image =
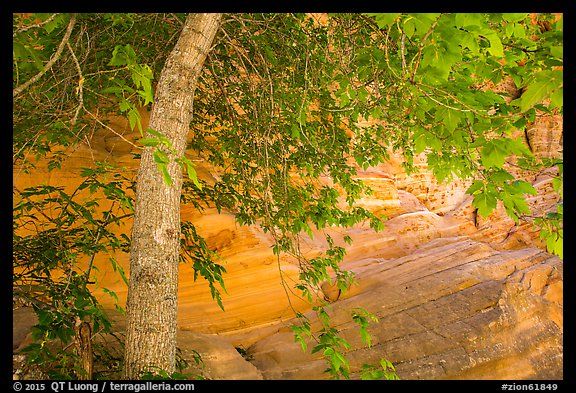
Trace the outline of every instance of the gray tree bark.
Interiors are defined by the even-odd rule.
[[[126,308],[127,314],[127,326],[123,378],[136,379],[143,372],[161,369],[170,373],[175,371],[178,273],[180,245],[180,202],[182,183],[182,169],[173,159],[184,154],[193,109],[194,91],[206,57],[220,24],[221,14],[189,14],[177,43],[170,54],[162,71],[157,87],[149,125],[151,129],[161,132],[170,140],[176,152],[167,168],[172,179],[172,186],[167,186],[153,158],[153,148],[147,148],[142,152],[136,187],[135,214],[133,223],[130,258],[130,278]]]

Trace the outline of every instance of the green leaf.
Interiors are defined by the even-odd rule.
[[[563,197],[563,176],[559,176],[552,179],[552,183],[554,191],[559,194],[562,199]]]
[[[451,133],[455,130],[462,118],[462,114],[461,113],[446,107],[440,107],[436,112],[435,116],[435,120],[441,122]]]
[[[549,83],[545,82],[537,82],[528,86],[528,87],[520,99],[520,111],[524,112],[534,106],[535,104],[540,102],[552,91],[553,87]]]
[[[32,64],[36,70],[41,71],[44,66],[42,59],[40,55],[40,52],[32,48],[28,45],[23,45],[15,41],[14,40],[13,49],[14,58],[18,60],[27,60],[28,58],[32,60]],[[27,69],[28,61],[24,61],[26,62],[21,63],[21,67],[23,67],[23,69]]]
[[[548,49],[550,49],[550,54],[555,57],[561,59],[563,59],[563,46],[552,46]]]
[[[201,190],[202,186],[197,177],[197,173],[194,168],[193,163],[189,161],[186,161],[186,165],[187,171],[188,176],[196,186],[197,188]]]
[[[343,237],[344,242],[345,242],[350,245],[352,244],[353,240],[349,235],[344,235],[344,239]]]
[[[168,148],[170,149],[172,148],[172,144],[170,140],[164,135],[160,132],[147,127],[146,132],[153,136],[155,136],[159,142],[160,143],[164,145]]]
[[[525,38],[526,34],[526,28],[524,24],[516,23],[514,25],[514,36],[517,37],[521,38]]]
[[[407,37],[411,39],[414,34],[415,30],[415,23],[413,18],[408,18],[410,19],[406,19],[403,23],[403,27],[402,28]]]
[[[553,232],[551,233],[550,233],[546,239],[546,241],[547,249],[550,251],[548,252],[554,253],[557,247],[557,245],[556,244],[559,238],[558,234]]]
[[[428,66],[427,71],[423,75],[427,80],[431,79],[432,83],[436,79],[446,80],[454,63],[458,62],[462,58],[460,53],[456,48],[458,47],[451,46],[443,42],[438,42],[438,43],[425,46],[425,47],[422,53],[422,57],[421,66],[423,67]]]
[[[155,138],[142,138],[138,140],[142,145],[150,147],[154,147],[160,144],[160,140],[159,140]]]
[[[552,92],[562,86],[563,81],[562,72],[557,70],[547,71],[542,71],[536,75],[535,80],[527,86],[525,91],[519,99],[512,101],[512,103],[519,103],[521,112],[524,112],[543,100]]]
[[[65,15],[63,14],[59,14],[61,15],[56,16],[53,20],[44,25],[44,28],[47,33],[51,33],[52,31],[58,27],[63,24]]]
[[[137,57],[135,52],[130,44],[123,45],[118,45],[114,48],[113,52],[112,57],[108,65],[113,66],[135,65],[137,62]]]
[[[158,163],[158,167],[162,173],[164,180],[165,183],[169,188],[172,184],[172,180],[167,168],[167,166],[166,164]]]
[[[482,30],[481,29],[481,34],[489,40],[490,46],[487,50],[489,53],[496,57],[504,57],[504,51],[502,43],[499,36],[493,31],[487,28]]]
[[[462,28],[473,26],[479,26],[483,25],[483,15],[479,13],[455,13],[455,23],[457,27]]]
[[[503,13],[502,15],[502,19],[507,22],[514,23],[519,22],[525,19],[529,14],[527,13]]]
[[[521,117],[521,118],[517,120],[514,124],[514,127],[520,130],[524,129],[526,127],[527,121],[525,117]]]
[[[294,123],[291,126],[291,136],[296,139],[299,139],[300,137],[300,129],[298,125]]]
[[[484,182],[480,180],[474,180],[472,184],[466,191],[467,194],[474,194],[478,191],[484,188]]]
[[[499,169],[495,169],[493,173],[488,177],[489,181],[496,183],[500,183],[506,181],[513,180],[514,176],[507,171],[501,168],[497,168]]]
[[[414,22],[414,29],[416,34],[422,36],[422,37],[426,35],[434,22],[441,14],[437,13],[415,13],[413,14],[409,14],[409,17],[412,17]]]
[[[153,154],[154,161],[159,164],[168,164],[170,161],[166,153],[163,151],[159,149],[156,149]]]
[[[529,214],[530,210],[522,194],[513,194],[504,191],[500,193],[500,197],[504,205],[506,211],[509,217],[510,217],[517,223],[520,221],[516,213],[520,213]]]
[[[371,347],[371,336],[367,330],[365,329],[360,329],[360,333],[362,341],[367,344],[368,347]]]
[[[116,303],[120,302],[119,301],[119,299],[116,293],[113,291],[106,288],[102,288],[103,292],[106,293],[115,300]]]
[[[512,23],[508,23],[505,28],[505,33],[507,37],[511,37],[514,35],[515,25]]]
[[[497,206],[497,200],[495,192],[489,190],[485,190],[485,191],[475,194],[472,204],[472,206],[477,208],[480,215],[484,217],[488,217]]]
[[[556,238],[554,246],[552,250],[553,253],[557,255],[562,259],[563,259],[563,230],[559,230],[558,233],[557,231],[558,235]]]
[[[420,134],[414,141],[414,151],[417,155],[421,153],[426,149],[428,145],[427,144],[426,135],[424,134]]]
[[[528,147],[522,137],[516,139],[508,138],[504,138],[506,148],[508,152],[514,154],[522,156],[532,156],[533,154]]]
[[[128,113],[129,121],[131,129],[134,130],[135,126],[138,125],[138,129],[142,135],[143,131],[141,123],[141,117],[139,111],[134,107],[132,107]]]
[[[508,152],[503,141],[496,139],[486,142],[481,151],[481,159],[482,163],[485,168],[492,168],[490,167],[501,168],[505,161]]]
[[[523,194],[537,195],[537,191],[533,186],[532,184],[523,180],[517,180],[512,183],[512,186],[516,192],[516,193]]]
[[[551,101],[550,102],[550,107],[553,108],[557,108],[562,109],[563,107],[563,88],[561,87],[552,93],[550,96]]]
[[[334,357],[332,358],[337,359],[337,364],[336,362],[334,363],[339,365],[335,368],[338,370],[343,366],[347,369],[349,369],[349,363],[347,359],[345,358],[343,354],[337,351],[336,350]]]
[[[380,29],[387,28],[394,23],[400,14],[398,13],[370,13],[366,14],[369,16],[373,16],[375,19],[377,24]]]

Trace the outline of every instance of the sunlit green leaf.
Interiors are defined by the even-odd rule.
[[[475,193],[472,205],[478,209],[478,212],[481,216],[485,217],[489,216],[492,212],[497,206],[497,198],[495,193],[490,191],[485,191],[481,192]]]
[[[396,21],[396,20],[400,14],[398,13],[384,13],[370,14],[369,12],[368,16],[371,16],[375,17],[376,22],[380,28],[386,28]]]

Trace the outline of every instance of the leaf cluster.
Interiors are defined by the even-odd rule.
[[[167,49],[174,40],[181,27],[181,20],[174,14],[97,14],[76,14],[76,23],[60,57],[46,73],[15,99],[13,115],[13,163],[23,166],[26,171],[34,166],[33,156],[39,158],[48,156],[56,167],[61,161],[62,155],[51,156],[56,147],[71,145],[97,129],[96,119],[107,113],[118,111],[117,100],[123,103],[120,113],[126,113],[132,125],[140,125],[139,115],[135,107],[141,104],[146,105],[152,101],[153,82],[159,74],[167,55]],[[29,80],[43,68],[62,41],[62,37],[71,18],[70,14],[49,14],[43,13],[21,14],[17,13],[13,15],[13,43],[13,87],[18,86]]]
[[[350,379],[351,366],[344,353],[352,348],[351,344],[339,335],[339,330],[330,324],[330,316],[324,304],[312,308],[321,324],[321,329],[315,334],[312,330],[312,325],[309,318],[301,313],[295,314],[299,323],[289,326],[294,333],[295,341],[299,343],[305,352],[308,347],[308,343],[311,339],[317,344],[312,348],[311,353],[321,352],[329,367],[324,371],[334,379]],[[395,368],[389,360],[382,358],[380,362],[380,368],[374,365],[364,364],[361,369],[361,379],[399,379],[395,372]],[[352,320],[358,325],[361,339],[369,348],[372,344],[368,328],[369,322],[378,322],[377,316],[361,308],[354,308],[351,313]]]
[[[412,154],[425,154],[429,168],[440,182],[449,181],[456,177],[473,180],[467,192],[474,196],[472,204],[482,216],[489,216],[501,201],[509,217],[517,221],[531,217],[525,194],[534,195],[537,191],[524,180],[517,180],[509,166],[521,164],[520,176],[546,168],[545,160],[535,154],[518,134],[524,135],[539,114],[563,114],[563,16],[547,14],[367,14],[374,24],[376,40],[370,46],[374,58],[380,60],[380,73],[391,77],[391,85],[385,85],[383,77],[378,79],[377,91],[396,91],[393,105],[387,104],[386,113],[394,113],[385,119],[403,136],[392,135],[397,141],[391,145],[403,150],[407,167],[410,171]],[[498,87],[504,83],[511,85],[506,90]],[[548,239],[549,231],[543,230],[543,237]],[[561,183],[562,175],[554,183]]]
[[[93,294],[94,284],[98,285],[94,271],[98,270],[92,263],[97,252],[112,253],[117,250],[127,251],[129,240],[124,234],[117,235],[111,226],[122,226],[124,219],[132,215],[132,200],[128,193],[134,185],[119,173],[110,173],[110,167],[102,165],[95,169],[84,169],[85,180],[70,194],[62,187],[42,185],[14,191],[16,200],[13,215],[13,292],[15,297],[25,304],[31,305],[38,318],[38,322],[32,329],[33,343],[24,350],[28,353],[28,362],[43,369],[54,378],[76,378],[81,371],[78,357],[71,349],[77,321],[89,321],[95,334],[110,333],[112,328],[110,320]],[[109,260],[113,269],[127,283],[126,277],[121,267],[111,255]],[[109,289],[102,288],[104,292],[118,301],[117,295]],[[106,348],[97,349],[96,356],[105,356]],[[59,342],[61,346],[55,346],[53,342]]]
[[[215,284],[217,284],[226,292],[223,274],[226,273],[226,268],[217,262],[222,258],[218,254],[209,248],[204,238],[198,234],[194,225],[190,222],[182,222],[181,225],[182,238],[181,243],[181,253],[180,260],[184,263],[191,263],[194,270],[193,281],[197,280],[198,276],[202,276],[208,283],[212,297],[223,311],[224,309],[220,292]]]

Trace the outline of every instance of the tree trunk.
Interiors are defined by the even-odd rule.
[[[162,71],[156,90],[155,99],[149,123],[149,128],[163,133],[171,142],[177,154],[171,157],[168,169],[173,185],[167,186],[153,158],[153,148],[147,148],[143,151],[138,174],[130,258],[130,278],[127,303],[127,330],[123,376],[127,379],[136,379],[143,372],[161,369],[171,374],[175,370],[178,273],[180,245],[180,202],[182,182],[182,169],[173,159],[184,154],[193,108],[194,90],[204,62],[220,23],[221,14],[190,14],[186,21],[177,44],[170,54]]]
[[[76,333],[75,340],[77,353],[81,360],[81,366],[84,373],[79,373],[78,378],[80,380],[92,380],[93,376],[93,355],[91,342],[92,338],[92,330],[90,324],[85,321],[78,321],[76,327]]]

